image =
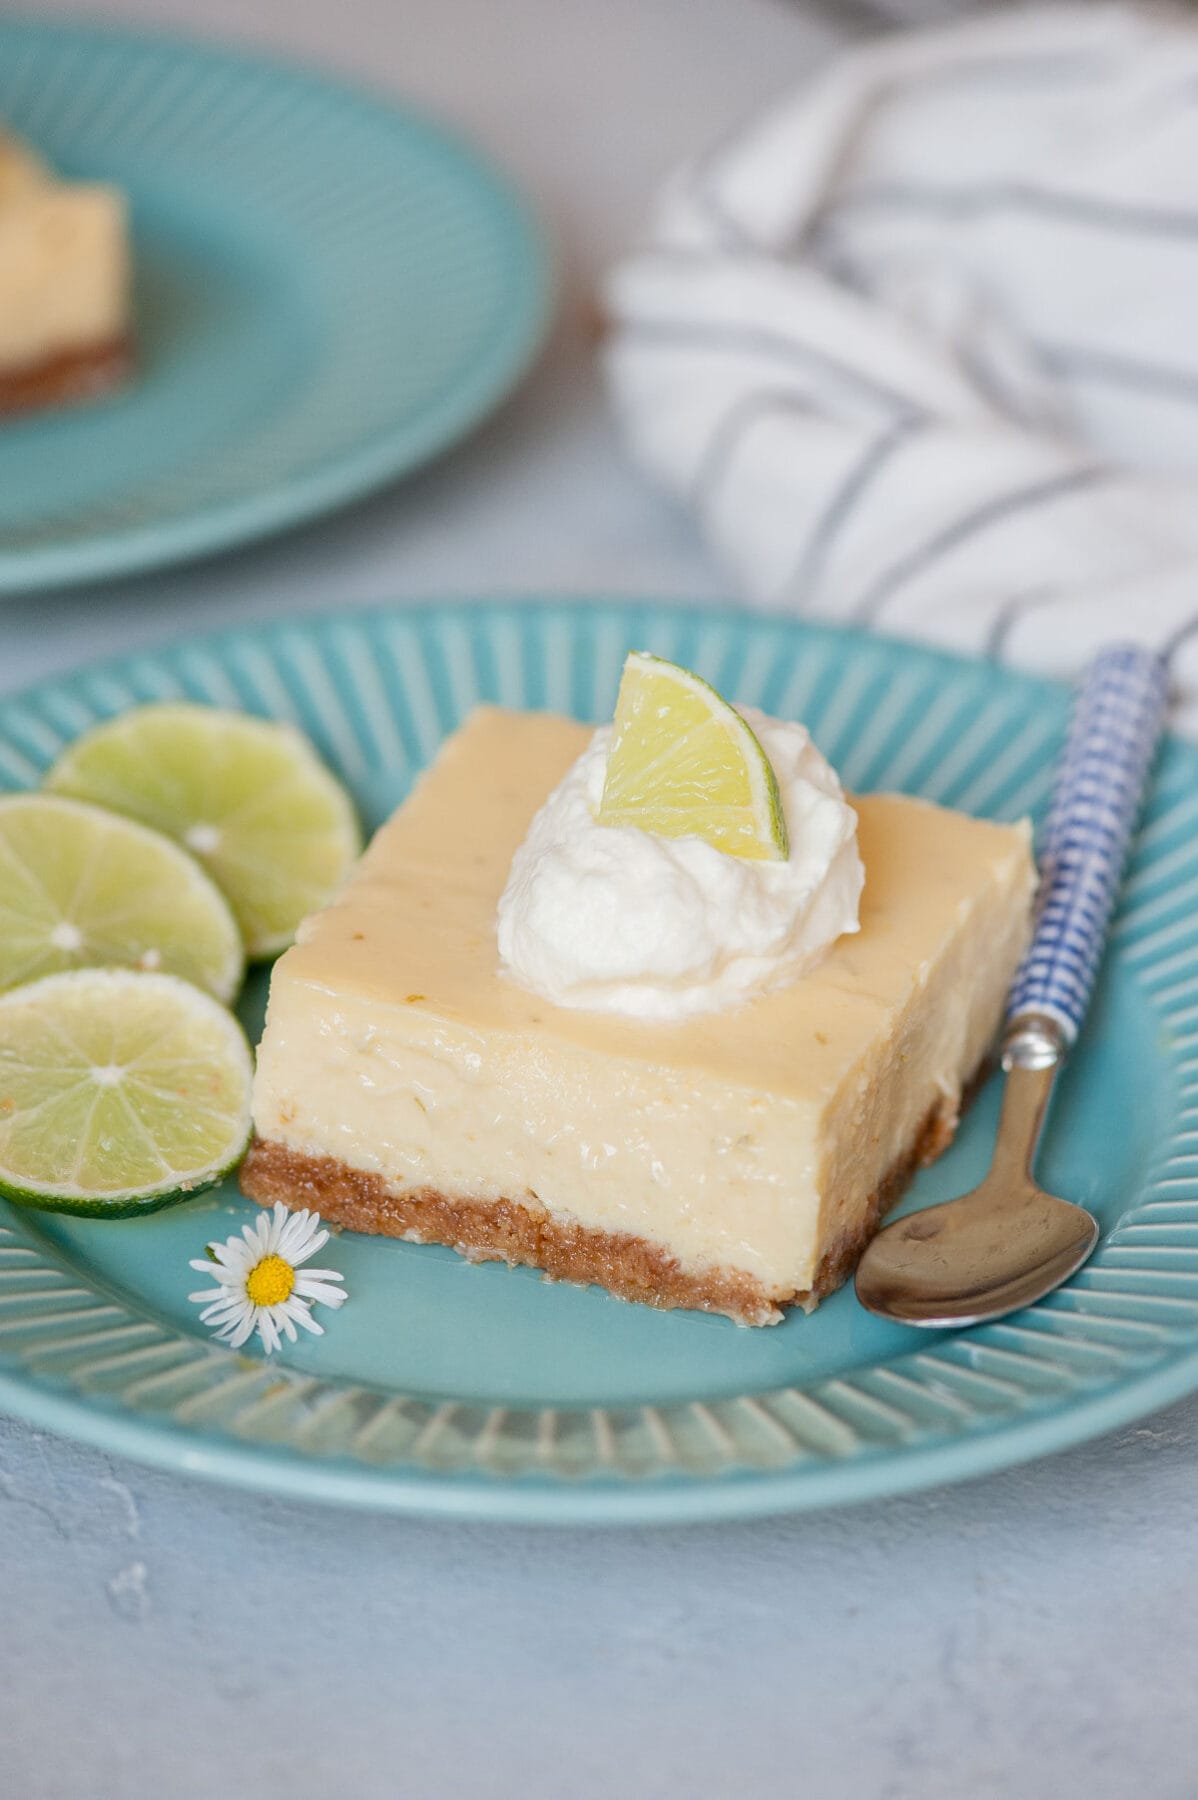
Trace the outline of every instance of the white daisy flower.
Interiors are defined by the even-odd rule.
[[[268,1356],[281,1346],[283,1336],[295,1343],[297,1324],[314,1335],[323,1335],[323,1327],[310,1316],[313,1301],[337,1309],[347,1298],[339,1271],[301,1268],[329,1239],[329,1230],[320,1228],[320,1214],[305,1210],[293,1213],[276,1201],[271,1213],[242,1228],[242,1234],[208,1246],[208,1258],[191,1260],[189,1267],[214,1277],[219,1286],[189,1295],[189,1300],[204,1306],[200,1321],[211,1326],[218,1340],[237,1350],[257,1331]]]

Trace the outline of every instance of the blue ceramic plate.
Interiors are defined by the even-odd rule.
[[[1009,1321],[970,1332],[924,1335],[868,1317],[845,1288],[809,1317],[752,1332],[703,1314],[655,1312],[494,1264],[473,1266],[447,1250],[343,1234],[335,1256],[352,1298],[325,1335],[269,1362],[215,1348],[197,1326],[187,1259],[254,1213],[232,1187],[156,1216],[127,1222],[78,1221],[0,1210],[0,1404],[45,1426],[168,1466],[290,1494],[386,1508],[544,1521],[674,1520],[756,1513],[857,1500],[971,1475],[1083,1439],[1191,1391],[1198,1376],[1198,753],[1172,742],[1165,753],[1095,1006],[1052,1115],[1040,1167],[1047,1185],[1092,1207],[1104,1225],[1099,1251],[1065,1289]],[[776,621],[637,605],[459,606],[325,618],[230,633],[83,672],[6,702],[0,717],[0,786],[26,787],[78,730],[142,700],[179,695],[293,720],[310,732],[375,824],[400,800],[441,741],[478,699],[608,718],[626,649],[641,646],[696,667],[729,696],[805,720],[852,788],[895,787],[1005,820],[1042,808],[1067,705],[1060,687],[889,642]],[[993,1084],[974,1107],[949,1155],[919,1177],[906,1204],[919,1207],[971,1186],[987,1164],[999,1098]],[[265,977],[246,996],[246,1024],[258,1029]]]
[[[542,240],[522,201],[464,144],[408,110],[309,73],[182,41],[97,28],[0,22],[0,117],[70,176],[115,181],[132,199],[138,374],[123,394],[93,405],[0,422],[0,593],[88,580],[172,562],[267,534],[362,495],[420,464],[472,428],[510,389],[529,361],[548,319],[549,280]]]

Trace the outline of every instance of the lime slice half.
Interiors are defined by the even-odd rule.
[[[245,970],[241,938],[228,903],[197,862],[171,840],[132,821],[79,802],[41,794],[0,798],[0,990],[59,971],[87,966],[119,965],[178,974],[228,1002],[235,995]]]
[[[137,708],[93,729],[68,748],[49,772],[46,787],[128,815],[179,840],[202,863],[230,901],[250,957],[267,957],[286,947],[302,919],[331,900],[361,849],[360,831],[350,798],[299,732],[288,726],[200,705],[167,703]]]
[[[787,830],[776,776],[750,726],[706,681],[681,667],[645,653],[632,652],[624,663],[605,781],[597,817],[602,826],[631,826],[664,837],[695,836],[724,853],[757,860],[786,861],[788,854]]]
[[[249,1137],[252,1060],[248,1043],[236,1019],[207,994],[174,976],[94,968],[50,976],[0,996],[0,1193],[10,1200],[51,1211],[116,1217],[158,1209],[216,1183],[240,1161]]]

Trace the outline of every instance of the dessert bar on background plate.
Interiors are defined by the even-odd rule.
[[[1198,1213],[1193,1015],[1198,1011],[1198,752],[1170,742],[1161,764],[1098,995],[1050,1122],[1040,1170],[1047,1185],[1093,1208],[1105,1233],[1093,1260],[1059,1292],[1010,1321],[930,1339],[866,1316],[848,1288],[762,1332],[694,1311],[659,1312],[498,1264],[472,1265],[448,1249],[344,1232],[335,1256],[351,1298],[319,1338],[267,1361],[214,1348],[188,1305],[190,1256],[258,1213],[233,1187],[130,1225],[0,1211],[0,1405],[47,1426],[192,1473],[348,1504],[559,1522],[718,1517],[863,1499],[982,1471],[1059,1447],[1135,1417],[1198,1386],[1198,1305],[1191,1250]],[[230,632],[48,683],[6,702],[0,729],[0,782],[28,787],[78,729],[142,699],[178,695],[294,717],[354,791],[369,827],[387,817],[476,702],[609,718],[625,652],[637,644],[698,670],[730,698],[806,722],[852,792],[893,788],[1008,822],[1042,807],[1068,707],[1063,687],[898,644],[750,616],[598,602],[532,608],[509,604],[372,612]],[[950,1197],[981,1177],[993,1142],[997,1094],[984,1088],[947,1156],[915,1179],[906,1207]],[[247,993],[246,1024],[258,1035],[266,974]]]
[[[523,199],[468,144],[393,98],[238,50],[104,25],[0,20],[0,122],[73,182],[112,184],[127,196],[132,224],[134,373],[121,390],[86,407],[0,419],[0,595],[111,576],[188,559],[306,521],[396,479],[461,438],[507,394],[529,364],[549,319],[550,279],[542,236]]]
[[[11,413],[81,403],[110,391],[128,377],[133,358],[130,304],[131,277],[126,209],[123,196],[111,185],[60,181],[31,148],[6,133],[0,118],[0,425]]]

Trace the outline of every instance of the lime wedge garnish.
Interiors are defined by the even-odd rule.
[[[601,825],[634,827],[664,837],[696,836],[724,853],[757,860],[786,861],[788,854],[787,832],[776,775],[748,723],[707,683],[691,672],[647,653],[632,652],[624,663],[605,780],[597,817]]]
[[[210,996],[178,977],[116,969],[86,969],[53,975],[0,996],[0,1193],[14,1201],[52,1211],[113,1217],[154,1210],[212,1185],[237,1165],[249,1137],[252,1058],[238,1022]]]
[[[332,899],[362,847],[359,828],[349,795],[318,758],[308,740],[291,727],[232,712],[184,703],[163,703],[135,709],[89,731],[66,750],[47,776],[47,787],[130,816],[179,840],[204,866],[230,902],[251,958],[274,955],[291,941],[300,920]]]
[[[0,798],[0,990],[71,968],[118,965],[177,974],[228,1002],[235,995],[245,971],[241,937],[227,901],[196,861],[171,840],[128,819],[76,801],[40,793]]]

